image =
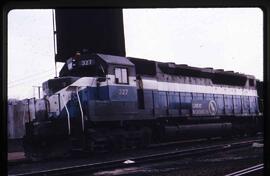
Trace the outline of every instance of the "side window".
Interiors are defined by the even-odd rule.
[[[127,68],[115,68],[115,82],[119,84],[128,84],[128,79]]]
[[[249,79],[249,85],[250,87],[254,87],[254,80],[253,79]]]
[[[121,69],[119,68],[115,68],[115,82],[118,83],[121,81]]]

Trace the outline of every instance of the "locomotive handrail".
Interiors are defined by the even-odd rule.
[[[74,87],[75,88],[76,93],[79,105],[81,114],[81,119],[82,127],[82,131],[84,131],[84,116],[82,108],[80,99],[78,91],[78,87],[80,86],[70,86],[65,90],[70,91],[74,91]]]
[[[83,132],[84,130],[84,116],[81,104],[80,98],[78,92],[78,87],[76,87],[76,92],[78,100],[81,113],[82,129]]]
[[[30,111],[30,102],[29,104],[30,100],[28,98],[27,100],[28,110],[29,122],[31,122],[31,117],[30,114],[31,116]]]
[[[44,97],[45,105],[46,111],[49,112],[50,112],[50,101],[46,98],[48,97]]]
[[[70,117],[68,109],[65,102],[64,101],[63,97],[59,94],[62,100],[67,113],[68,127],[68,134],[70,135],[71,134],[70,129]]]
[[[27,104],[24,102],[23,103],[24,107],[23,105],[23,119],[25,119],[25,109],[27,108],[25,108]],[[30,122],[30,121],[29,120],[29,122]]]
[[[34,98],[34,116],[36,120],[36,100],[34,96],[33,100]]]

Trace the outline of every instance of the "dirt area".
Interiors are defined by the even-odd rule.
[[[8,161],[20,160],[25,159],[24,152],[11,152],[13,153],[8,153]]]
[[[20,138],[16,139],[8,139],[8,153],[17,152],[21,152],[25,151],[23,149],[22,139]]]
[[[215,153],[211,155],[205,155],[197,158],[195,157],[185,158],[176,160],[150,164],[145,165],[114,170],[95,173],[95,175],[156,175],[160,176],[179,175],[192,175],[221,175],[235,169],[242,168],[251,165],[255,163],[262,163],[263,159],[263,147],[253,147],[251,146],[244,149],[235,150],[226,152]],[[168,147],[160,149],[148,149],[132,151],[127,151],[116,153],[105,153],[97,154],[91,157],[63,159],[56,159],[52,160],[33,163],[23,163],[16,165],[12,165],[8,166],[8,173],[12,174],[36,171],[44,169],[48,169],[59,168],[74,165],[85,164],[108,161],[116,159],[129,159],[132,157],[144,156],[144,155],[176,150],[185,149],[189,149],[193,147],[184,146],[175,148],[175,147]],[[22,153],[17,153],[17,157],[22,156]]]
[[[200,157],[195,157],[185,158],[173,161],[169,161],[165,162],[146,165],[138,167],[134,167],[94,173],[94,175],[98,176],[119,175],[131,175],[133,176],[138,175],[149,176],[147,175],[162,176],[217,176],[224,175],[243,169],[259,164],[263,163],[263,148],[261,147],[258,148],[250,146],[250,147],[240,149],[236,149],[224,152],[214,153],[209,155],[205,155]],[[259,174],[263,174],[261,171]]]

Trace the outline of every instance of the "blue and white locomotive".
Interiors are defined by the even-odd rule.
[[[34,100],[34,118],[26,123],[26,133],[24,137],[24,147],[26,156],[30,158],[44,158],[64,155],[72,150],[92,151],[121,149],[145,146],[153,142],[158,142],[183,138],[198,137],[223,136],[236,133],[256,132],[260,127],[262,115],[259,110],[255,76],[208,68],[198,68],[170,63],[165,63],[141,59],[100,54],[83,54],[77,53],[67,60],[58,77],[44,82],[43,87],[44,98]]]

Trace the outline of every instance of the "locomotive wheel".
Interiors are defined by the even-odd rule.
[[[125,150],[126,149],[126,145],[127,137],[124,130],[116,130],[113,134],[109,135],[110,141],[110,145],[111,143],[110,148],[111,146],[110,150],[117,151]]]
[[[38,140],[37,138],[31,137],[33,138],[25,137],[23,139],[23,143],[25,155],[25,157],[33,161],[38,161],[42,160],[46,158],[45,155],[46,144],[43,140],[43,143],[42,140]]]
[[[150,144],[151,143],[152,133],[151,129],[147,127],[144,127],[141,131],[142,137],[141,135],[141,140],[139,146],[140,148],[144,148]]]
[[[30,137],[24,137],[23,142],[25,155],[27,159],[28,158],[33,161],[38,161],[47,159],[52,158],[63,157],[68,156],[68,155],[70,151],[70,145],[67,139],[63,138],[60,140],[57,138],[48,138],[50,137],[45,138],[34,136]]]
[[[96,153],[102,152],[106,152],[108,149],[108,140],[107,136],[103,135],[103,133],[96,131],[89,131],[87,139],[88,143],[87,141],[87,147],[90,151],[91,152],[98,152]]]

